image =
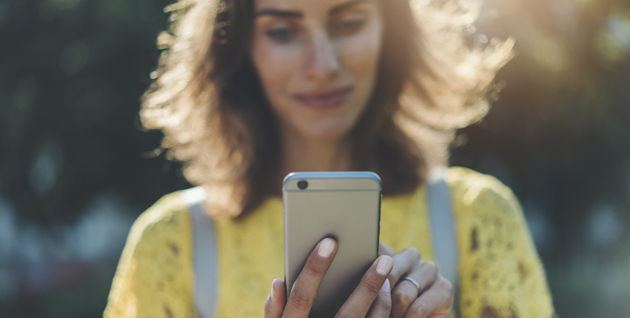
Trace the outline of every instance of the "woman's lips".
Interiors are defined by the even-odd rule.
[[[301,103],[306,106],[310,108],[319,109],[324,109],[335,108],[340,106],[347,100],[350,95],[352,91],[352,87],[344,87],[346,88],[317,91],[302,93],[294,94],[293,97]]]

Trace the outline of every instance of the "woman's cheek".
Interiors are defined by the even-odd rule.
[[[364,33],[364,35],[341,40],[338,46],[339,53],[344,66],[356,76],[364,77],[373,75],[377,66],[380,54],[381,44],[380,36],[374,34]]]
[[[291,76],[291,72],[296,69],[295,65],[295,48],[268,44],[269,43],[260,43],[258,47],[254,50],[254,62],[266,92],[272,101],[277,101],[280,95],[286,91],[286,87]]]

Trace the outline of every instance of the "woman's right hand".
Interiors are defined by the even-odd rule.
[[[284,283],[282,279],[276,279],[272,282],[271,293],[268,297],[265,304],[265,317],[269,318],[286,317],[308,317],[320,284],[334,258],[337,251],[337,244],[333,239],[325,238],[318,245],[310,255],[302,271],[296,280],[291,292],[290,296],[286,302]],[[377,258],[364,275],[362,280],[337,313],[336,317],[389,317],[391,309],[391,303],[390,284],[387,278],[393,267],[393,260],[390,256],[384,255]]]

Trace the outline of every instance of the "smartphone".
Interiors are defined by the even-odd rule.
[[[296,172],[286,176],[283,183],[284,253],[285,281],[287,300],[290,294],[293,284],[305,265],[307,259],[319,241],[326,237],[333,237],[338,242],[338,251],[318,290],[311,312],[311,316],[333,316],[354,290],[367,270],[378,256],[379,235],[380,227],[381,181],[377,174],[370,172]]]

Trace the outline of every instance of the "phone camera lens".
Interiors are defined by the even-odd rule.
[[[297,184],[298,188],[302,190],[306,189],[308,186],[308,182],[305,180],[300,180]]]

